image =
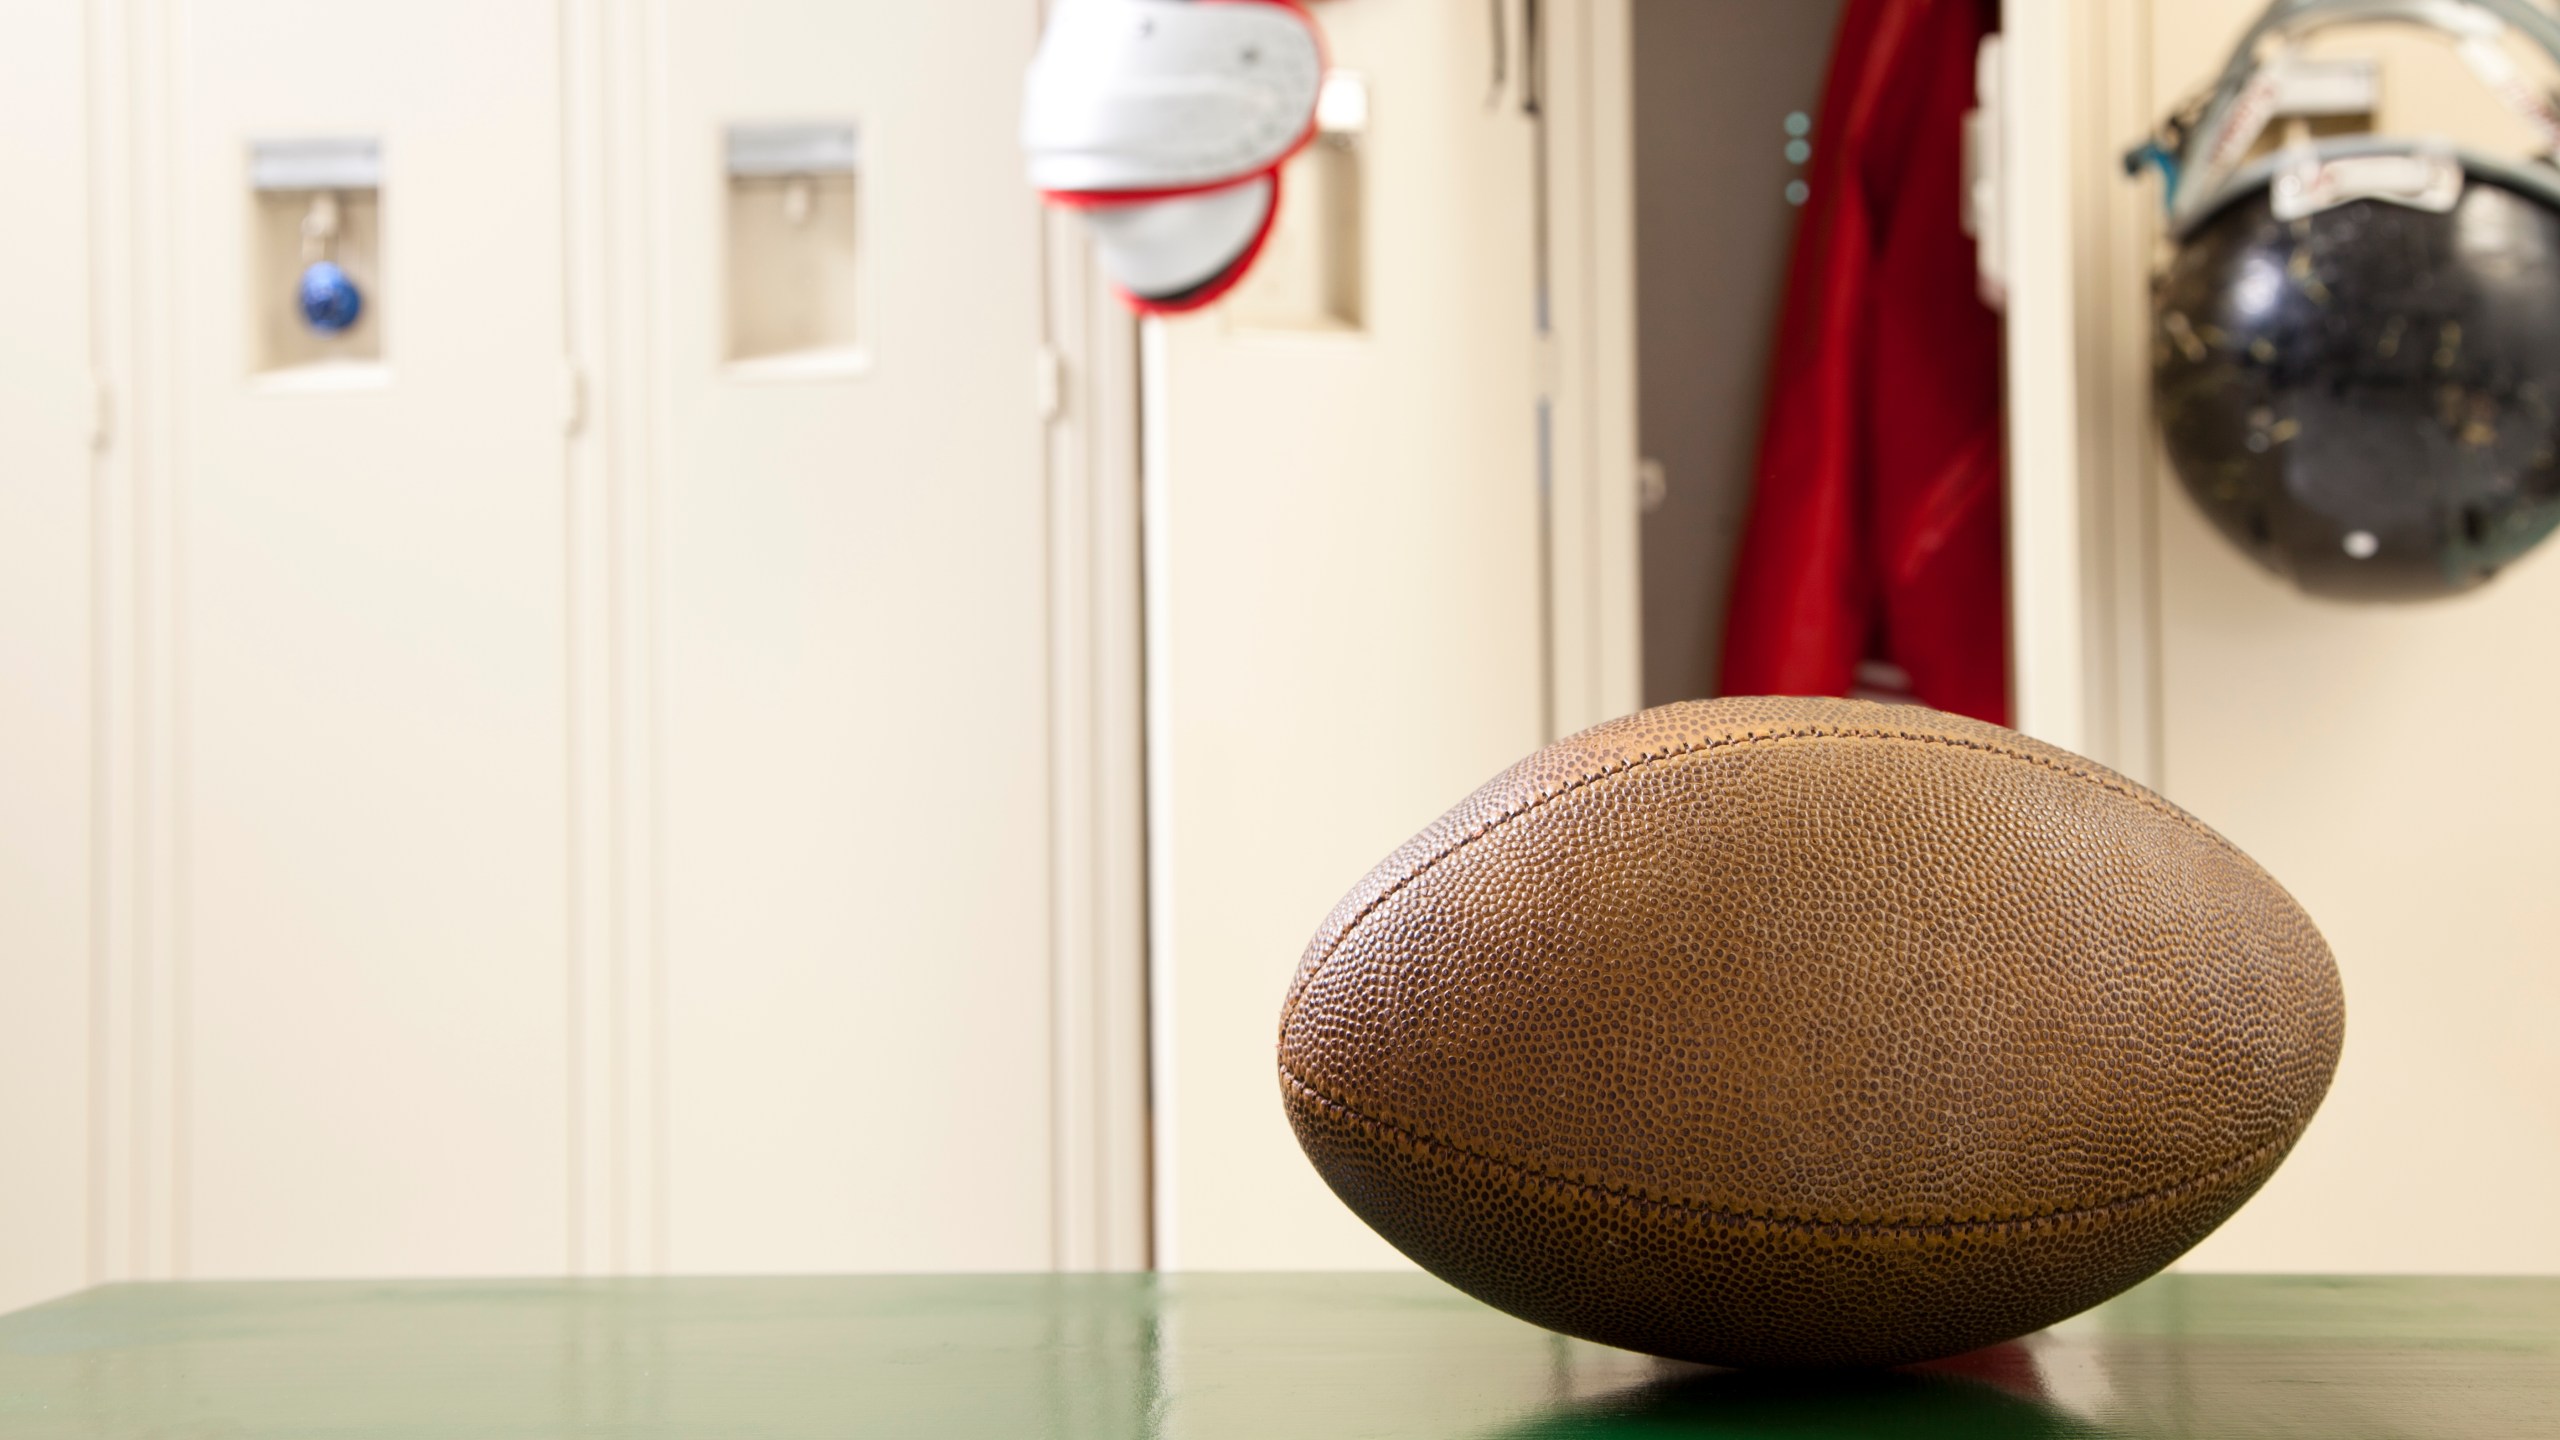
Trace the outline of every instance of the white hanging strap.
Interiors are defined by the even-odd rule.
[[[2551,95],[2530,83],[2511,54],[2492,37],[2475,36],[2460,41],[2456,48],[2459,55],[2490,91],[2533,131],[2546,152],[2560,151],[2560,113],[2555,113]]]
[[[2277,112],[2282,86],[2275,68],[2258,69],[2233,100],[2224,125],[2215,132],[2209,152],[2202,156],[2194,178],[2216,182],[2246,155]]]

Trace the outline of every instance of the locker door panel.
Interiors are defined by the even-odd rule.
[[[171,351],[165,455],[143,457],[169,526],[145,536],[172,589],[166,712],[174,800],[172,1009],[183,1099],[175,1148],[185,1266],[208,1276],[552,1271],[564,1264],[566,757],[558,16],[547,6],[488,0],[351,11],[315,0],[229,0],[179,8],[168,44],[172,189],[165,247]],[[279,369],[262,346],[289,301],[261,270],[247,176],[254,139],[375,136],[383,154],[381,273],[368,302],[383,341],[379,371]]]
[[[680,1269],[1038,1268],[1050,1263],[1049,864],[1047,847],[1046,496],[1031,366],[1040,337],[1040,232],[1014,139],[1020,77],[1037,35],[1034,5],[824,4],[809,0],[683,1],[666,9],[662,180],[669,220],[665,384],[665,936],[669,993],[669,1262]],[[728,127],[789,122],[851,125],[856,136],[850,336],[796,354],[741,353],[730,247],[787,241],[792,224],[825,224],[842,195],[820,190],[799,222],[775,188],[732,189],[723,164]]]
[[[0,22],[0,169],[10,176],[13,222],[0,230],[0,597],[0,849],[0,1154],[8,1155],[9,1183],[0,1186],[0,1311],[11,1310],[84,1284],[88,1259],[87,1112],[91,914],[89,813],[94,727],[90,657],[93,567],[90,357],[81,13],[74,7],[13,7]]]
[[[1286,980],[1317,922],[1374,862],[1544,737],[1534,127],[1522,112],[1517,34],[1500,87],[1487,6],[1472,0],[1320,6],[1335,65],[1366,77],[1371,119],[1358,141],[1362,326],[1342,333],[1290,333],[1219,314],[1167,323],[1151,336],[1149,588],[1158,1012],[1159,1262],[1195,1268],[1340,1267],[1401,1263],[1326,1191],[1289,1134],[1276,1089],[1271,1048]]]

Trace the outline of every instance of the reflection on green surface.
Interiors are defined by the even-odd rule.
[[[2091,1440],[2111,1433],[2044,1400],[2017,1395],[1985,1381],[1945,1374],[1908,1371],[1826,1377],[1766,1376],[1732,1372],[1704,1372],[1647,1382],[1582,1404],[1554,1407],[1495,1433],[1503,1440],[1639,1440],[1697,1436],[1697,1440],[1837,1440],[1841,1437],[1891,1436],[1901,1440]]]
[[[1393,1274],[112,1286],[0,1319],[0,1437],[11,1440],[255,1437],[846,1440],[850,1437],[1344,1437],[1550,1440],[1655,1437],[2180,1437],[2560,1437],[2560,1280],[2346,1280],[2165,1277],[2050,1333],[1937,1367],[1865,1376],[1763,1377],[1668,1364],[1550,1335],[1491,1311],[1421,1275]]]

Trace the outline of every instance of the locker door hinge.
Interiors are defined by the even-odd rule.
[[[573,362],[564,362],[561,393],[561,418],[564,434],[574,436],[581,432],[586,418],[586,379],[582,368]]]
[[[114,390],[105,380],[99,379],[92,382],[89,421],[89,442],[93,452],[103,453],[111,449],[114,441],[115,419]]]
[[[1055,347],[1043,345],[1035,353],[1034,388],[1035,410],[1042,424],[1055,422],[1063,412],[1065,380],[1065,359]]]

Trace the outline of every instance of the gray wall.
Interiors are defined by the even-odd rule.
[[[1787,183],[1806,173],[1785,155],[1784,119],[1791,110],[1815,115],[1840,0],[1634,0],[1638,284],[1642,446],[1667,472],[1667,497],[1642,526],[1644,687],[1647,705],[1713,694],[1733,552],[1745,515],[1770,351],[1796,213],[1783,196]]]

